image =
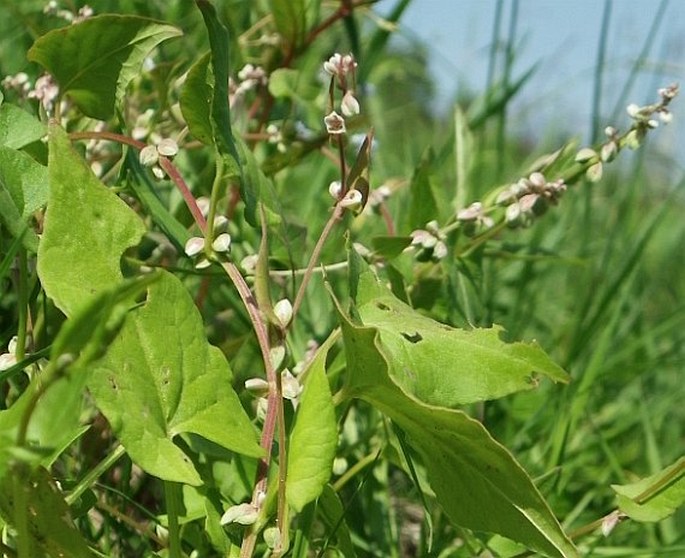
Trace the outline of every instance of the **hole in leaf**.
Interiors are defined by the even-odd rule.
[[[407,340],[412,343],[416,343],[420,342],[423,338],[418,332],[411,334],[403,332],[401,332],[401,335]]]

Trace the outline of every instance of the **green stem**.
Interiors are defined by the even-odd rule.
[[[32,558],[32,548],[31,539],[29,531],[28,503],[26,484],[27,479],[21,477],[27,477],[29,473],[28,468],[25,464],[20,464],[14,471],[18,478],[12,483],[13,487],[14,503],[14,526],[16,530],[16,534],[17,554],[18,558]]]
[[[21,361],[25,358],[26,352],[27,328],[28,318],[28,270],[26,250],[22,247],[18,251],[19,270],[17,290],[18,300],[18,314],[17,343],[15,353],[17,362]]]
[[[334,226],[341,218],[344,208],[338,203],[337,203],[331,216],[325,226],[316,244],[311,256],[293,306],[293,321],[303,301],[305,292],[313,273],[314,268],[318,260],[324,244],[331,232]]]
[[[74,504],[88,488],[94,485],[98,478],[106,471],[115,464],[121,456],[125,454],[126,451],[122,445],[118,445],[109,455],[88,472],[88,473],[74,488],[65,498],[65,502],[70,506]]]
[[[368,454],[357,462],[351,467],[332,485],[335,492],[339,492],[342,488],[348,482],[358,473],[366,467],[374,463],[378,458],[379,454],[378,451]]]
[[[168,542],[169,558],[182,558],[180,530],[179,517],[182,506],[182,500],[181,485],[175,482],[165,481],[164,484],[166,508],[168,521]]]
[[[211,253],[211,246],[214,238],[213,225],[217,211],[218,202],[225,192],[225,189],[223,181],[223,159],[219,156],[216,157],[216,169],[210,197],[210,205],[207,220],[209,224],[205,233],[205,251],[207,254]]]

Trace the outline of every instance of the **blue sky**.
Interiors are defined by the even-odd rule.
[[[593,90],[593,78],[604,5],[604,0],[520,0],[518,6],[517,42],[518,48],[514,76],[519,75],[535,63],[539,63],[538,70],[514,105],[512,124],[527,132],[538,130],[541,137],[551,127],[564,128],[588,140]],[[439,106],[448,107],[459,88],[480,93],[486,83],[487,65],[496,5],[496,0],[414,0],[404,14],[397,40],[420,39],[429,46],[431,71],[437,83]],[[656,88],[677,81],[684,89],[673,105],[674,119],[668,130],[658,132],[660,148],[683,163],[685,157],[685,0],[669,0],[657,38],[632,90],[628,101],[640,104],[656,100]],[[613,0],[602,108],[608,124],[627,125],[623,112],[617,122],[609,121],[632,66],[639,55],[660,5],[661,0]],[[507,34],[512,1],[505,0],[502,33]],[[398,0],[382,0],[375,6],[378,13],[386,13]]]

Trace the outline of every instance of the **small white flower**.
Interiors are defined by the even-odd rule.
[[[539,189],[543,189],[546,184],[546,180],[543,174],[539,172],[535,172],[530,175],[529,180],[532,185]]]
[[[269,355],[272,367],[277,370],[279,370],[285,359],[286,353],[285,345],[279,344],[271,347],[269,351]]]
[[[231,242],[231,238],[230,234],[226,233],[221,233],[213,240],[212,247],[215,252],[224,253],[230,251]]]
[[[261,395],[265,395],[269,390],[269,385],[267,381],[261,378],[251,378],[246,380],[244,384],[245,388],[249,391],[257,393]]]
[[[665,109],[660,111],[659,111],[658,115],[661,122],[665,124],[669,124],[673,119],[673,114],[669,111]]]
[[[359,190],[351,189],[346,194],[343,198],[339,203],[344,208],[353,211],[357,211],[361,209],[363,198],[362,194]]]
[[[631,118],[636,118],[639,116],[640,110],[640,106],[634,103],[630,103],[626,108],[626,111]]]
[[[360,105],[358,101],[351,90],[347,90],[343,97],[341,104],[341,109],[344,116],[350,117],[356,115],[360,114]]]
[[[601,532],[604,537],[608,537],[609,535],[620,521],[624,518],[623,514],[617,510],[604,517],[601,524]]]
[[[166,138],[161,140],[157,146],[157,150],[160,155],[168,157],[173,157],[178,153],[179,149],[177,144],[172,138]]]
[[[200,237],[192,237],[185,243],[184,250],[187,256],[192,257],[202,252],[204,248],[204,238]]]
[[[211,264],[211,263],[208,259],[204,258],[203,258],[195,264],[195,269],[200,270],[208,268]]]
[[[159,166],[155,165],[151,168],[153,174],[156,178],[160,180],[164,178],[165,177],[165,173],[164,172]]]
[[[482,211],[482,202],[474,202],[468,207],[459,211],[457,214],[457,219],[461,221],[472,221],[477,219],[481,215]]]
[[[586,162],[598,156],[594,149],[586,147],[579,150],[575,157],[575,161],[581,163]]]
[[[264,421],[268,412],[268,400],[266,397],[262,397],[257,401],[256,416],[259,421]]]
[[[245,503],[229,507],[223,515],[220,521],[221,525],[225,525],[233,523],[237,523],[243,525],[251,525],[255,523],[258,517],[259,509],[251,503]]]
[[[291,302],[286,298],[280,300],[274,305],[273,310],[280,324],[281,328],[285,329],[290,323],[292,319],[293,315],[293,308]]]
[[[324,122],[328,133],[332,135],[338,135],[345,134],[346,130],[345,121],[343,117],[339,115],[336,111],[333,111],[324,118]]]
[[[207,217],[209,212],[210,206],[210,198],[204,196],[197,198],[196,203],[200,211],[204,217]]]
[[[419,229],[414,231],[410,235],[412,239],[411,244],[419,246],[428,249],[434,248],[437,243],[438,239],[432,234],[426,230]]]
[[[0,356],[0,371],[3,371],[9,369],[17,363],[16,356],[12,353],[2,353]]]
[[[254,254],[245,257],[241,260],[240,265],[241,267],[247,275],[254,275],[258,259],[258,255]]]
[[[154,165],[156,165],[159,159],[159,153],[154,145],[147,145],[140,151],[139,155],[139,159],[140,163],[144,166],[151,167]]]
[[[336,200],[340,199],[340,195],[342,190],[342,185],[341,181],[336,181],[335,181],[330,182],[328,190],[330,195]]]
[[[615,158],[618,153],[618,147],[616,141],[610,141],[602,146],[601,151],[601,160],[604,162],[610,162]]]
[[[286,368],[281,374],[281,385],[283,398],[289,400],[296,400],[302,392],[303,387],[295,376]]]
[[[213,231],[215,234],[225,232],[227,228],[229,222],[226,216],[222,215],[218,215],[214,217],[213,227]]]
[[[336,53],[330,57],[328,61],[324,62],[323,67],[326,72],[327,73],[332,76],[338,75],[342,66],[342,54]]]

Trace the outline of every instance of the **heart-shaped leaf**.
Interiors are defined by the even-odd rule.
[[[183,482],[194,485],[200,484],[200,478],[190,460],[172,440],[181,433],[197,434],[230,450],[258,458],[263,453],[257,442],[256,433],[231,386],[232,375],[228,363],[220,350],[207,342],[201,317],[185,287],[171,274],[163,273],[160,281],[149,288],[147,302],[130,314],[123,329],[93,373],[88,385],[98,405],[133,460],[146,471],[165,480]]]
[[[115,114],[115,106],[123,100],[129,82],[139,74],[143,62],[153,48],[165,40],[183,34],[179,29],[161,22],[136,16],[107,14],[89,18],[79,23],[52,31],[38,38],[26,55],[29,60],[40,64],[53,75],[59,85],[61,94],[68,94],[75,104],[87,115],[105,121]]]

